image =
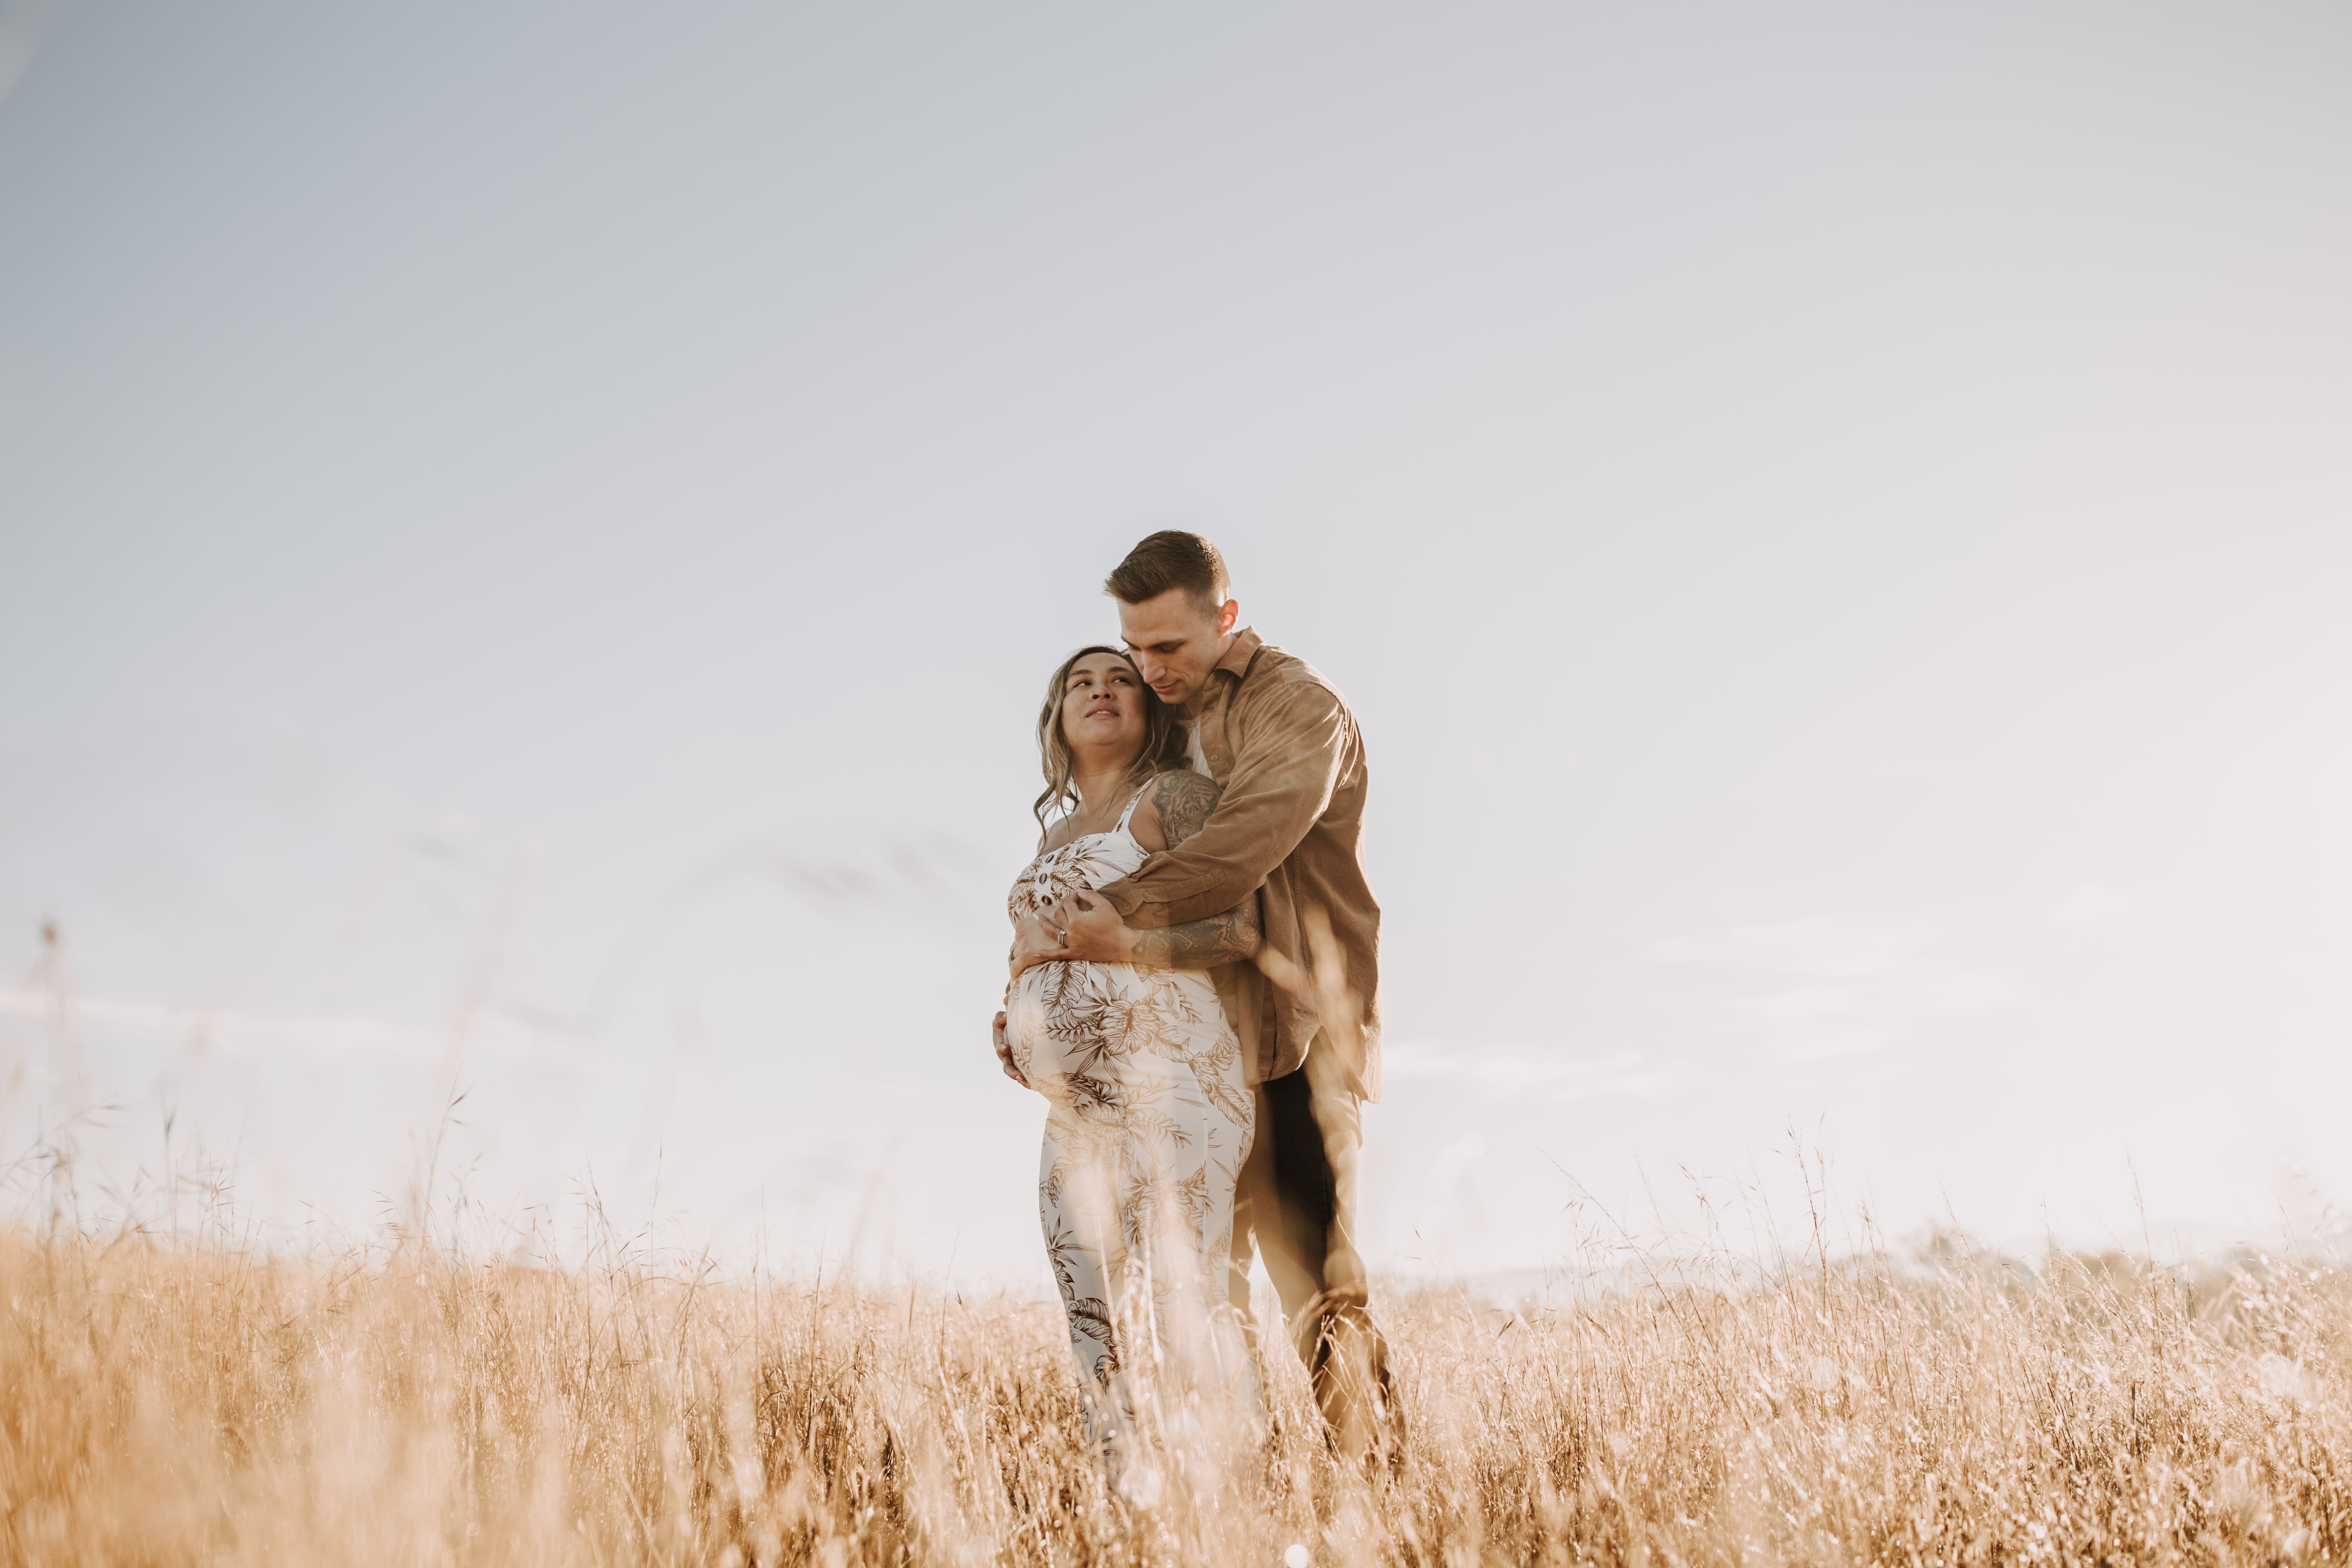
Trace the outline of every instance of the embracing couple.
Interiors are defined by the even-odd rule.
[[[1037,730],[1045,787],[1034,806],[1044,837],[1012,891],[1013,972],[994,1042],[1007,1075],[1048,1100],[1038,1194],[1047,1251],[1066,1307],[1089,1430],[1128,1495],[1147,1501],[1170,1459],[1211,1439],[1262,1433],[1265,1421],[1248,1314],[1250,1258],[1263,1256],[1338,1453],[1353,1459],[1394,1461],[1403,1427],[1356,1244],[1360,1105],[1379,1096],[1378,915],[1360,857],[1367,775],[1362,742],[1348,704],[1314,668],[1242,626],[1220,552],[1200,535],[1167,531],[1144,539],[1108,576],[1125,647],[1087,647],[1065,660],[1049,681]]]

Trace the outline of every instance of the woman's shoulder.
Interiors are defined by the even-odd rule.
[[[1144,787],[1136,814],[1139,824],[1149,812],[1149,826],[1162,841],[1160,848],[1173,848],[1195,833],[1213,809],[1222,789],[1210,776],[1187,769],[1172,769],[1155,775]]]
[[[1146,799],[1164,815],[1171,810],[1203,804],[1212,806],[1221,794],[1221,787],[1211,776],[1190,768],[1171,768],[1157,774],[1146,784]]]

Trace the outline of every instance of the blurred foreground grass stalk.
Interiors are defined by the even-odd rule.
[[[2120,1259],[2054,1259],[2039,1278],[1957,1251],[1906,1268],[1877,1258],[1737,1284],[1705,1284],[1685,1269],[1524,1317],[1446,1291],[1381,1301],[1414,1429],[1408,1461],[1392,1479],[1344,1473],[1328,1460],[1295,1360],[1268,1355],[1276,1431],[1257,1465],[1213,1497],[1181,1489],[1147,1514],[1109,1497],[1083,1442],[1059,1310],[1050,1304],[834,1284],[726,1283],[625,1263],[564,1268],[470,1262],[414,1246],[298,1263],[211,1247],[0,1233],[0,1559],[8,1563],[1276,1563],[1296,1543],[1324,1563],[2339,1562],[2352,1547],[2351,1287],[2332,1268],[2254,1263],[2200,1281]]]

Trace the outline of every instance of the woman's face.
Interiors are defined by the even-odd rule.
[[[1066,675],[1062,700],[1061,718],[1064,734],[1074,754],[1113,760],[1123,751],[1129,759],[1140,750],[1145,731],[1144,689],[1134,669],[1125,659],[1107,652],[1081,656]]]

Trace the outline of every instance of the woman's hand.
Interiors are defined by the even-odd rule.
[[[1038,916],[1018,918],[1009,966],[1014,979],[1032,966],[1051,962],[1129,963],[1135,960],[1135,933],[1127,929],[1115,907],[1090,891],[1074,891]]]
[[[994,1016],[992,1023],[992,1041],[995,1053],[1006,1076],[1024,1089],[1031,1087],[1017,1067],[1006,1034],[1007,1014],[1000,1009]]]
[[[1105,963],[1130,963],[1135,960],[1134,937],[1115,906],[1089,890],[1073,890],[1048,912],[1048,917],[1061,931],[1063,942],[1053,956],[1062,959]]]
[[[1058,920],[1050,912],[1043,918],[1023,916],[1015,921],[1015,932],[1009,963],[1011,974],[1015,981],[1027,969],[1040,963],[1067,960],[1076,956],[1062,946],[1058,933],[1061,928]]]

